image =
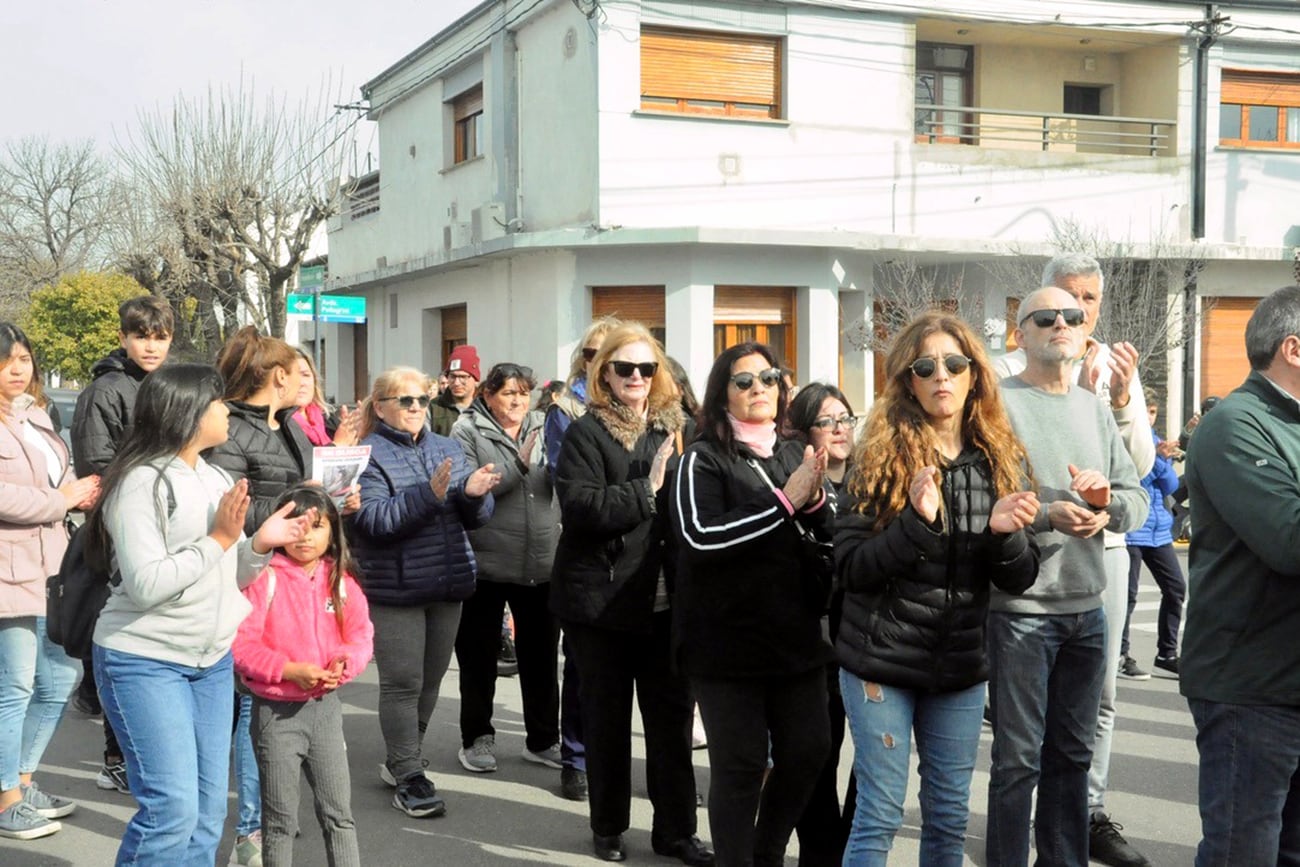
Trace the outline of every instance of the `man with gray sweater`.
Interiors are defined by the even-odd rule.
[[[1149,503],[1110,410],[1091,392],[1075,385],[1073,363],[1084,347],[1084,312],[1070,293],[1052,286],[1032,292],[1021,304],[1016,339],[1025,352],[1026,368],[1018,375],[1002,380],[1002,396],[1015,431],[1026,445],[1042,506],[1035,525],[1042,553],[1038,579],[1021,597],[991,592],[988,631],[991,703],[994,731],[987,842],[988,867],[1028,864],[1032,793],[1039,788],[1034,827],[1039,859],[1044,863],[1085,866],[1089,856],[1088,773],[1105,670],[1106,624],[1101,601],[1106,582],[1102,531],[1127,532],[1144,522]]]

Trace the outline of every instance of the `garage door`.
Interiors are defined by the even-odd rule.
[[[1223,397],[1242,383],[1249,372],[1244,339],[1246,325],[1260,298],[1221,297],[1204,299],[1203,303],[1210,306],[1203,319],[1202,329],[1200,391],[1201,400],[1209,396]]]

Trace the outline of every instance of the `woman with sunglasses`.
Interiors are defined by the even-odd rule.
[[[707,808],[720,865],[778,865],[820,773],[830,743],[825,667],[832,654],[820,628],[827,601],[824,580],[802,556],[803,536],[811,533],[828,541],[834,508],[824,483],[827,451],[777,436],[786,407],[787,386],[770,348],[750,341],[728,348],[717,358],[707,379],[697,439],[686,451],[674,488],[672,515],[678,541],[678,589],[674,626],[674,659],[689,676],[707,730],[711,781]]]
[[[840,864],[852,817],[857,793],[851,777],[843,811],[840,803],[837,777],[840,753],[845,733],[845,714],[839,687],[839,666],[832,661],[826,665],[831,748],[808,804],[795,829],[799,840],[800,865]],[[825,449],[827,457],[826,479],[837,499],[843,491],[853,447],[857,419],[845,394],[833,385],[815,381],[800,389],[790,403],[786,416],[786,427],[793,438],[811,445],[818,450]],[[842,614],[843,590],[837,590],[831,593],[828,615],[822,622],[832,643]]]
[[[884,865],[902,819],[913,733],[920,758],[921,864],[962,864],[971,777],[977,755],[988,669],[984,644],[990,584],[1010,593],[1023,593],[1037,576],[1038,551],[1030,527],[1038,509],[1024,447],[1011,429],[983,343],[963,321],[945,312],[923,314],[900,332],[886,358],[886,387],[873,406],[853,459],[835,538],[837,584],[846,590],[842,623],[834,646],[841,670],[841,690],[855,747],[856,811],[843,862],[858,865]]]
[[[537,383],[530,368],[503,362],[492,367],[483,381],[480,395],[458,418],[451,432],[475,468],[491,465],[501,473],[501,481],[494,490],[495,508],[491,520],[469,534],[479,569],[474,594],[464,602],[455,649],[459,668],[461,749],[457,757],[467,770],[479,773],[496,771],[495,734],[492,719],[502,618],[507,602],[513,616],[525,731],[524,760],[559,770],[558,624],[548,607],[550,580],[560,516],[540,439],[544,415],[529,411],[530,394]]]
[[[350,536],[374,626],[374,654],[379,676],[378,718],[386,747],[386,761],[380,768],[380,778],[395,789],[393,807],[416,818],[442,815],[447,808],[424,771],[422,743],[456,639],[462,601],[474,592],[476,562],[465,531],[483,526],[493,514],[492,490],[502,477],[491,463],[475,469],[456,442],[428,431],[425,424],[431,383],[427,375],[410,367],[394,367],[377,377],[362,409],[361,444],[371,446],[370,461],[360,478],[360,508],[349,520]]]
[[[579,673],[593,847],[598,859],[625,861],[626,849],[622,836],[630,822],[633,689],[639,702],[646,741],[648,788],[654,811],[651,836],[653,851],[696,865],[713,864],[713,853],[697,838],[695,787],[690,748],[692,706],[685,680],[672,669],[670,654],[672,571],[664,556],[668,479],[676,463],[675,436],[684,424],[678,395],[659,344],[641,324],[626,323],[609,330],[592,362],[585,413],[568,427],[555,473],[563,521],[552,578],[551,607],[563,624]]]

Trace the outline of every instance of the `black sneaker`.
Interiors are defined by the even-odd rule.
[[[1131,656],[1124,656],[1121,660],[1117,674],[1121,677],[1132,680],[1149,680],[1151,676],[1149,672],[1143,670]]]
[[[1155,657],[1154,664],[1155,667],[1169,672],[1177,676],[1179,673],[1179,658],[1177,655],[1169,656],[1158,656]]]
[[[419,818],[444,815],[446,808],[444,800],[437,796],[435,786],[421,772],[401,780],[398,784],[392,802],[394,807],[412,817]]]
[[[1089,859],[1113,867],[1150,867],[1150,862],[1130,845],[1120,833],[1123,826],[1111,821],[1105,812],[1094,812],[1090,818],[1089,841]]]

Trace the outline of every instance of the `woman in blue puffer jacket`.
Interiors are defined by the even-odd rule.
[[[1159,405],[1153,395],[1148,395],[1148,411],[1156,447],[1155,463],[1151,471],[1141,482],[1151,501],[1146,524],[1126,536],[1130,562],[1128,607],[1121,647],[1122,660],[1129,659],[1129,625],[1137,598],[1141,565],[1145,562],[1162,593],[1157,626],[1157,653],[1154,666],[1178,675],[1178,635],[1186,589],[1186,583],[1172,544],[1173,517],[1165,506],[1166,497],[1172,495],[1179,485],[1178,475],[1173,466],[1172,456],[1177,450],[1177,442],[1163,442],[1154,432]]]
[[[414,817],[442,815],[446,806],[423,771],[422,742],[455,641],[462,602],[474,592],[475,562],[466,531],[482,526],[493,515],[492,489],[501,478],[491,464],[475,470],[456,441],[431,433],[425,426],[430,379],[415,368],[397,367],[378,376],[363,407],[362,444],[371,447],[370,462],[360,478],[361,507],[350,520],[350,536],[375,630],[374,653],[379,675],[379,720],[388,755],[379,776],[396,790],[392,806]]]

